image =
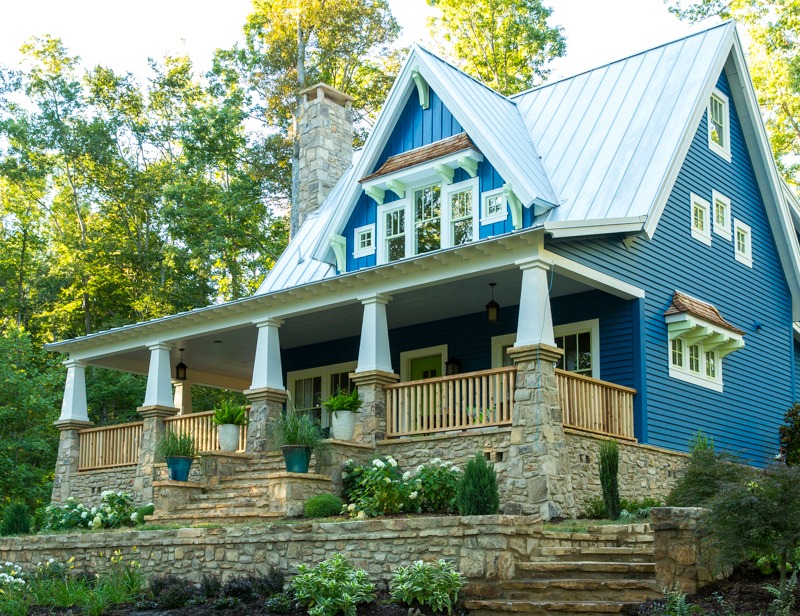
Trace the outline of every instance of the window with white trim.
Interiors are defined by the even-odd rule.
[[[729,109],[729,100],[727,96],[715,88],[711,95],[709,102],[707,116],[708,114],[709,148],[729,162],[731,161],[729,118],[730,114]]]
[[[691,221],[691,231],[692,237],[700,241],[709,245],[711,244],[710,225],[710,206],[709,202],[692,193],[690,197],[691,211],[690,209]]]
[[[556,367],[571,372],[599,379],[599,318],[557,326],[553,328],[556,345],[564,351],[564,355],[560,358]]]
[[[506,197],[502,188],[482,193],[481,225],[485,225],[506,220],[508,216]]]
[[[750,226],[734,218],[734,240],[735,260],[749,267],[753,267],[752,252],[752,235]]]
[[[406,214],[406,209],[404,205],[398,207],[388,208],[380,214],[383,222],[383,236],[381,261],[389,262],[398,260],[404,258],[406,253],[406,230],[405,226]]]
[[[375,253],[375,224],[365,225],[354,230],[354,250],[353,254],[354,258],[357,258],[370,255]]]
[[[713,229],[714,233],[723,237],[729,241],[731,238],[731,200],[717,191],[712,191],[713,215]]]
[[[323,427],[329,427],[329,413],[323,412],[322,402],[340,390],[351,391],[353,386],[350,381],[349,374],[355,370],[358,362],[346,362],[344,363],[336,364],[287,373],[287,383],[290,396],[290,404],[297,410],[308,414]]]

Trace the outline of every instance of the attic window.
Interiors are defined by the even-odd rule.
[[[727,96],[717,89],[715,89],[710,97],[708,109],[708,117],[709,147],[727,161],[731,162],[730,136],[729,123],[729,101]]]
[[[668,333],[668,357],[670,377],[721,392],[723,388],[722,373],[722,359],[730,353],[744,347],[743,332],[726,321],[714,306],[705,302],[676,291],[673,296],[673,301],[665,315]]]
[[[694,194],[690,194],[691,212],[691,233],[692,237],[706,244],[711,245],[710,218],[710,204],[705,200]]]

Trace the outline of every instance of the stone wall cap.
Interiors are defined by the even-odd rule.
[[[200,489],[208,487],[204,483],[185,481],[165,480],[153,481],[153,487],[158,488],[167,487],[172,488]]]
[[[171,417],[177,415],[181,409],[175,407],[160,405],[148,405],[146,406],[141,406],[136,409],[139,414],[144,418],[157,417]]]
[[[62,431],[75,430],[80,430],[90,428],[94,426],[94,423],[88,420],[66,419],[59,419],[52,424]]]
[[[342,92],[323,82],[318,83],[313,85],[300,91],[300,96],[306,96],[309,101],[317,98],[318,94],[318,90],[322,90],[323,93],[326,100],[329,100],[343,107],[348,103],[352,103],[354,99],[353,97]]]

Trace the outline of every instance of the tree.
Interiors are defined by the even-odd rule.
[[[547,24],[553,10],[542,5],[542,0],[427,0],[429,5],[441,10],[441,16],[430,18],[429,24],[434,39],[445,39],[451,46],[451,53],[463,69],[502,94],[508,95],[530,88],[545,80],[549,72],[547,64],[551,59],[563,56],[566,50],[566,44],[561,27]]]
[[[800,185],[800,85],[800,58],[796,53],[800,40],[800,0],[701,0],[694,2],[671,0],[670,11],[680,18],[694,22],[713,16],[735,19],[746,28],[750,41],[748,59],[754,85],[769,134],[774,155],[786,180],[796,188]]]

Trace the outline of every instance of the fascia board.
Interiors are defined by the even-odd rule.
[[[721,326],[710,322],[694,314],[684,312],[682,313],[676,313],[664,316],[664,320],[666,324],[674,323],[687,322],[691,323],[693,327],[703,327],[707,328],[713,333],[718,334],[722,334],[732,340],[739,340],[743,338],[743,335]]]
[[[646,216],[612,219],[604,219],[589,221],[569,221],[544,223],[545,230],[555,239],[587,236],[617,234],[628,234],[641,232],[647,219]]]
[[[689,150],[695,134],[708,104],[707,102],[716,84],[719,75],[724,67],[732,45],[736,38],[734,25],[732,21],[728,26],[727,31],[720,44],[714,62],[710,63],[709,67],[706,73],[706,87],[701,95],[696,101],[683,135],[655,198],[649,215],[644,227],[644,233],[647,240],[652,239],[671,193],[678,175]]]

